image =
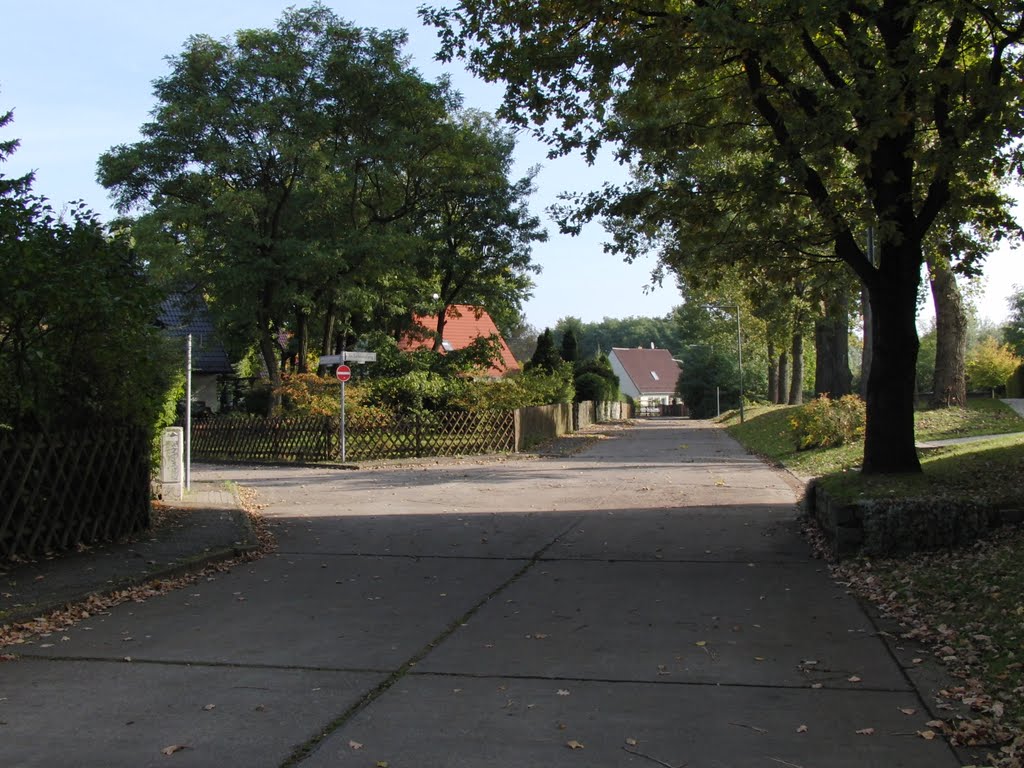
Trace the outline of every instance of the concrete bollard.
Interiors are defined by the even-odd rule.
[[[160,485],[162,498],[166,499],[181,500],[183,496],[184,470],[183,452],[184,438],[184,431],[182,427],[169,427],[164,429],[161,439]]]

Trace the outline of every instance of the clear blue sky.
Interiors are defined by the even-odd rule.
[[[146,0],[102,0],[94,3],[66,0],[35,0],[13,4],[4,10],[4,31],[0,54],[0,111],[15,109],[15,123],[3,132],[3,138],[21,138],[21,148],[0,172],[11,177],[33,169],[37,175],[35,191],[49,197],[55,208],[79,198],[104,217],[111,215],[107,195],[94,179],[97,156],[117,144],[134,142],[154,103],[151,82],[168,71],[164,57],[178,53],[192,33],[226,37],[239,28],[271,27],[290,3],[269,1],[177,0],[169,3]],[[607,317],[662,316],[680,301],[673,283],[646,293],[654,257],[629,265],[602,252],[603,230],[594,224],[577,238],[564,236],[549,222],[549,241],[536,247],[534,260],[542,266],[533,297],[526,305],[526,320],[541,329],[568,315],[593,323]],[[341,17],[360,26],[409,31],[408,56],[429,80],[447,73],[470,107],[493,110],[500,100],[500,87],[473,79],[457,64],[443,66],[432,59],[437,47],[435,31],[421,25],[415,11],[422,0],[378,0],[374,2],[333,1],[325,3]],[[539,214],[564,191],[586,191],[626,176],[623,169],[608,161],[589,168],[579,157],[547,161],[544,148],[524,133],[517,152],[520,174],[532,165],[541,165],[533,207]],[[978,299],[982,316],[997,322],[1006,316],[1006,298],[1014,283],[1024,285],[1024,260],[1020,249],[1013,253],[1007,250],[990,259],[987,275],[988,290]]]

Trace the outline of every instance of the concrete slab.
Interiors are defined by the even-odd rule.
[[[419,768],[518,768],[522,766],[632,768],[654,765],[702,768],[762,768],[792,766],[840,768],[951,768],[960,764],[942,741],[928,742],[914,735],[927,718],[903,715],[898,708],[919,706],[912,694],[880,692],[624,683],[423,676],[410,674],[328,739],[304,765],[313,768],[342,765],[415,766]],[[856,730],[873,728],[872,735],[856,734]],[[574,750],[568,745],[572,740],[583,746]]]
[[[222,667],[114,662],[109,663],[26,660],[3,663],[0,684],[0,764],[9,768],[51,768],[56,765],[101,766],[112,768],[247,766],[280,766],[298,744],[305,742],[382,681],[383,676],[311,670]],[[169,756],[160,751],[175,744],[187,747]]]
[[[685,506],[666,509],[631,509],[609,510],[580,516],[578,524],[545,553],[544,558],[569,558],[615,560],[770,562],[774,561],[807,562],[809,547],[799,533],[793,504],[738,504],[723,507],[707,506],[701,507]]]
[[[107,615],[95,616],[65,633],[66,640],[45,637],[18,648],[17,652],[50,657],[120,659],[128,655],[137,660],[225,664],[319,667],[329,669],[394,669],[413,656],[524,565],[520,561],[392,558],[365,558],[298,555],[277,555],[140,604],[128,603],[116,607]]]
[[[875,635],[872,624],[853,600],[812,565],[770,565],[561,561],[539,563],[478,612],[458,633],[445,641],[417,666],[418,671],[450,674],[634,681],[675,681],[762,686],[810,687],[814,683],[836,688],[911,690],[906,678]]]

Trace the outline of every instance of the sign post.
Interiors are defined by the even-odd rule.
[[[345,426],[345,383],[351,378],[352,372],[350,367],[345,363],[352,362],[361,364],[376,361],[376,353],[360,351],[343,351],[339,354],[319,356],[319,366],[324,367],[338,365],[335,374],[341,385],[340,398],[340,417],[339,432],[341,461],[345,462],[347,458],[346,449]]]
[[[336,376],[341,385],[340,390],[340,424],[339,428],[340,448],[341,460],[343,464],[346,460],[345,414],[345,384],[351,377],[351,370],[349,366],[342,364],[336,369]]]

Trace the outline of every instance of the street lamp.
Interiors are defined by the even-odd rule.
[[[739,406],[741,423],[745,422],[744,403],[744,389],[742,359],[742,345],[740,309],[738,304],[732,305],[727,305],[705,304],[704,307],[708,308],[724,310],[734,310],[735,312],[737,327],[737,348],[739,379]]]

